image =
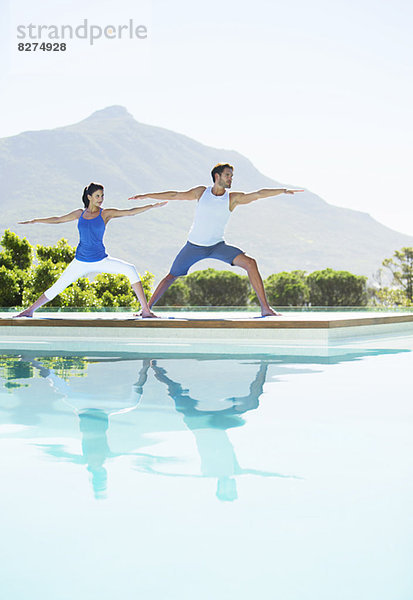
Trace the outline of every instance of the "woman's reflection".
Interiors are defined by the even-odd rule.
[[[136,383],[128,386],[129,392],[121,400],[106,393],[87,393],[73,389],[73,383],[69,384],[61,377],[57,375],[50,369],[45,368],[39,361],[31,359],[30,363],[39,370],[39,374],[47,380],[53,389],[57,392],[79,417],[79,424],[82,437],[82,456],[66,451],[62,445],[42,445],[50,455],[79,464],[86,464],[88,470],[91,475],[91,481],[95,497],[99,499],[106,497],[107,487],[107,472],[104,464],[107,459],[118,455],[111,452],[107,439],[107,434],[110,416],[129,412],[136,409],[140,402],[144,386],[147,380],[150,360],[143,360]],[[116,373],[112,372],[113,377],[116,385]],[[118,388],[125,382],[118,381]],[[119,359],[114,359],[109,362],[119,362]],[[106,360],[105,365],[107,371],[108,367]]]
[[[107,459],[123,456],[134,456],[136,468],[142,472],[173,477],[186,477],[184,474],[167,472],[180,456],[174,456],[174,448],[164,456],[145,452],[147,445],[159,443],[159,433],[164,439],[168,432],[188,430],[194,435],[201,466],[201,474],[187,476],[212,478],[217,480],[216,496],[221,501],[233,501],[238,497],[236,477],[243,474],[277,477],[284,477],[277,473],[240,467],[228,430],[243,426],[245,421],[242,415],[258,408],[269,366],[273,364],[276,374],[292,371],[290,366],[284,367],[278,359],[254,361],[204,358],[164,358],[162,365],[154,359],[133,357],[76,357],[77,365],[73,370],[54,368],[53,361],[26,355],[20,359],[50,385],[50,395],[42,386],[33,397],[31,404],[37,404],[37,398],[47,398],[52,401],[60,397],[79,418],[82,453],[75,453],[63,440],[73,440],[72,427],[66,417],[57,424],[49,419],[37,425],[38,435],[45,438],[44,430],[57,426],[62,443],[38,444],[46,453],[61,460],[85,465],[89,471],[95,498],[105,498],[107,491],[107,473],[105,465]],[[110,416],[129,413],[117,426],[108,441]],[[152,366],[154,376],[145,392],[145,402],[142,407],[141,398]],[[179,381],[184,381],[190,386],[191,391],[184,389]],[[167,464],[166,471],[161,470]]]

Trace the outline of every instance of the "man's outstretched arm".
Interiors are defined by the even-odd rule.
[[[305,190],[295,190],[284,188],[268,188],[249,193],[237,192],[230,192],[230,209],[233,210],[237,205],[246,204],[253,202],[253,201],[282,194],[293,194],[298,192],[302,192]]]
[[[130,197],[129,200],[141,200],[151,198],[149,199],[166,200],[199,200],[206,188],[205,186],[198,186],[189,190],[181,192],[177,191],[169,191],[152,193],[140,194]]]

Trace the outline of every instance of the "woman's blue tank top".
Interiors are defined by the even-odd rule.
[[[79,243],[76,249],[75,258],[80,261],[87,262],[94,262],[99,261],[108,256],[103,243],[103,238],[105,231],[105,223],[101,215],[103,209],[100,209],[99,215],[92,219],[87,219],[83,218],[84,210],[78,221],[79,239]]]

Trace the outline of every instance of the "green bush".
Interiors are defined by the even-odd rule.
[[[95,290],[91,287],[90,283],[86,278],[82,278],[82,282],[76,281],[67,288],[55,299],[59,302],[59,306],[66,307],[98,308],[104,306],[102,299],[96,296]],[[108,306],[113,306],[113,304],[108,304]],[[82,284],[85,282],[86,286]]]
[[[404,304],[407,305],[411,305],[413,301],[413,247],[403,247],[402,249],[395,252],[392,258],[386,259],[382,262],[383,266],[390,270],[392,277],[392,284],[400,289],[410,304]]]
[[[98,274],[92,283],[91,287],[93,288],[96,299],[105,307],[129,307],[137,309],[140,305],[132,288],[129,280],[125,275],[102,274]],[[142,286],[147,300],[149,300],[154,277],[153,274],[146,271],[141,278]]]
[[[413,300],[409,300],[406,293],[403,289],[397,289],[385,287],[374,291],[373,302],[389,307],[395,307],[399,306],[406,307],[413,307]]]
[[[59,240],[55,246],[44,246],[38,245],[36,249],[38,264],[33,264],[33,249],[25,238],[21,239],[13,232],[6,230],[1,240],[4,249],[0,254],[0,306],[29,306],[55,282],[67,266],[73,260],[75,253],[75,248],[70,246],[66,239]],[[125,276],[119,275],[99,274],[92,283],[86,278],[80,278],[50,302],[47,306],[86,307],[123,306],[137,308],[139,304],[128,280]],[[142,284],[145,294],[149,298],[153,281],[153,275],[146,271],[142,278]]]
[[[26,283],[23,293],[23,304],[24,306],[32,304],[44,291],[51,287],[61,274],[65,268],[66,264],[55,264],[49,259],[41,262],[36,266],[32,267],[28,272]],[[49,306],[61,306],[61,298],[58,296],[49,302]]]
[[[4,307],[13,306],[20,306],[22,302],[22,282],[18,272],[14,272],[3,265],[0,268],[0,306]]]
[[[0,241],[3,248],[3,250],[0,254],[0,265],[4,265],[11,269],[15,269],[26,270],[31,266],[33,254],[33,250],[30,244],[26,238],[21,239],[18,235],[6,229]]]
[[[4,252],[0,252],[0,267],[4,266],[5,267],[10,270],[14,269],[13,259],[10,253],[3,251]]]
[[[150,273],[149,271],[145,271],[141,277],[141,281],[143,289],[147,298],[149,299],[152,293],[153,284],[154,280],[154,274]]]
[[[358,276],[346,271],[334,271],[331,267],[323,270],[314,272],[308,275],[307,281],[310,291],[310,301],[313,306],[362,306],[367,305],[367,294],[366,285],[367,277],[363,276]]]
[[[94,296],[101,301],[103,306],[111,307],[124,306],[131,306],[137,309],[138,305],[135,294],[132,289],[128,278],[123,275],[116,275],[103,273],[96,276],[91,286],[94,292]]]
[[[67,239],[61,238],[55,246],[46,246],[36,245],[36,253],[37,257],[40,261],[44,261],[51,260],[54,264],[63,263],[67,265],[75,258],[75,253],[76,249],[68,244]]]
[[[189,305],[189,288],[185,280],[177,279],[168,289],[165,293],[157,303],[157,306],[185,306]]]
[[[306,281],[306,275],[304,271],[282,272],[270,275],[264,282],[264,285],[269,303],[281,306],[301,306],[308,302],[310,295],[310,291]]]
[[[248,304],[250,289],[249,281],[247,276],[243,276],[227,271],[220,271],[210,268],[203,271],[199,271],[192,273],[186,277],[186,281],[189,291],[189,304],[192,306],[244,306]]]

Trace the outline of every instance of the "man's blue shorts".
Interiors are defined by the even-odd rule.
[[[240,254],[244,254],[244,251],[236,247],[228,245],[223,241],[211,246],[200,246],[187,242],[185,246],[179,252],[174,261],[170,270],[170,274],[176,277],[186,275],[190,267],[197,262],[203,259],[210,258],[217,259],[232,265],[234,258]]]

